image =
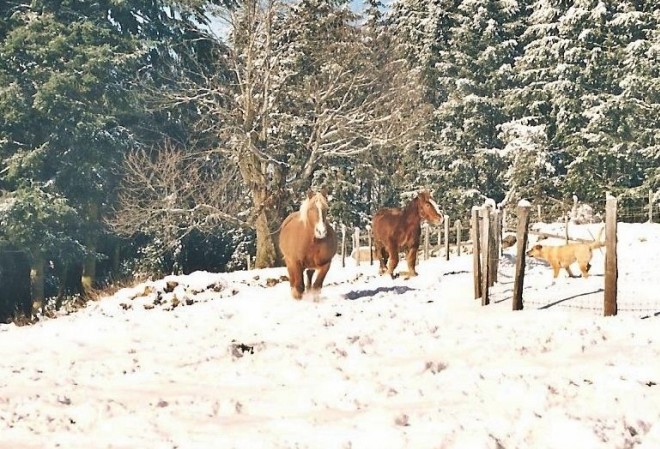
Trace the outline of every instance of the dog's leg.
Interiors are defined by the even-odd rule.
[[[581,263],[579,264],[582,275],[582,277],[587,278],[589,275],[589,271],[591,266],[589,263],[583,264]]]
[[[560,268],[561,267],[557,264],[553,264],[552,266],[553,272],[553,278],[557,278],[559,274]]]
[[[564,267],[568,274],[570,278],[576,277],[573,273],[570,268],[570,266],[566,265],[568,266]]]

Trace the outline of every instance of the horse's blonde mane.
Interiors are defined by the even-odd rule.
[[[309,209],[312,205],[316,205],[316,203],[320,203],[322,209],[328,209],[328,203],[326,197],[320,193],[316,193],[311,197],[307,198],[301,203],[300,210],[300,219],[303,223],[307,224],[307,216]]]

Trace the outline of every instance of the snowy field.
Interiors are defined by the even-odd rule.
[[[530,261],[526,275],[525,311],[511,312],[514,247],[506,250],[489,307],[472,298],[471,256],[421,261],[416,279],[378,277],[376,266],[334,263],[320,298],[290,299],[288,283],[276,283],[287,271],[283,268],[224,274],[201,273],[168,278],[121,291],[78,312],[25,327],[0,324],[0,448],[160,448],[315,448],[607,449],[660,449],[660,280],[660,225],[619,225],[619,316],[602,318],[603,253],[596,250],[590,279],[568,279],[564,273],[554,282],[548,265]]]

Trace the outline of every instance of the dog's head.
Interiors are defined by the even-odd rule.
[[[542,249],[543,249],[542,245],[538,244],[536,244],[530,249],[526,252],[527,256],[533,257],[537,258],[542,257]]]

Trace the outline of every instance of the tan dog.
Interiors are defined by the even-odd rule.
[[[538,259],[547,261],[551,266],[553,270],[553,277],[557,278],[561,267],[565,269],[570,277],[575,277],[570,269],[572,263],[577,261],[583,278],[589,277],[590,262],[592,255],[592,250],[606,245],[600,239],[603,230],[600,231],[598,240],[591,243],[572,243],[559,246],[542,245],[538,244],[533,246],[526,254],[530,256]]]

